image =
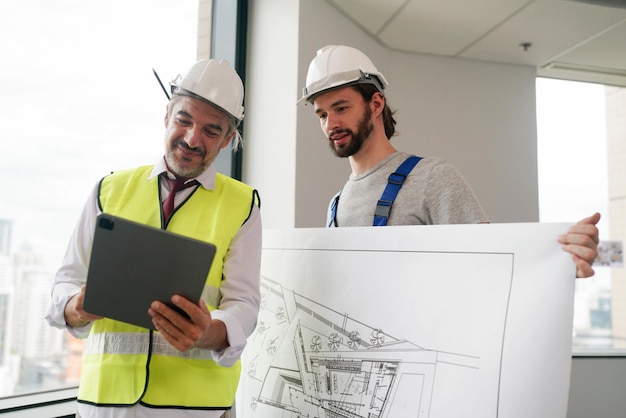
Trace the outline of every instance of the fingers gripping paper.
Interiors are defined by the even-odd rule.
[[[264,230],[262,273],[262,305],[258,324],[243,355],[243,374],[237,398],[237,411],[247,417],[324,417],[331,416],[448,418],[452,417],[565,418],[569,384],[575,267],[555,239],[568,228],[566,224],[495,224],[475,225],[275,230]]]

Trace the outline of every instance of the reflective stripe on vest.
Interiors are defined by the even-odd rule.
[[[141,333],[101,333],[95,334],[87,340],[84,349],[83,354],[147,354],[150,346],[150,333],[143,332]],[[180,352],[170,345],[160,333],[153,333],[152,348],[152,354],[157,354],[188,359],[193,359],[212,360],[211,351],[207,350],[195,348],[190,349],[184,352]]]
[[[105,318],[94,322],[83,357],[83,364],[78,401],[102,405],[128,405],[140,402],[146,405],[203,409],[229,409],[233,404],[241,369],[239,360],[233,367],[220,367],[212,359],[210,350],[196,349],[180,352],[170,346],[158,332]],[[179,206],[167,225],[168,230],[197,239],[213,242],[218,249],[202,295],[210,310],[219,306],[221,295],[219,287],[222,281],[223,261],[231,241],[247,219],[256,200],[256,192],[249,186],[217,173],[214,191],[199,187]],[[137,169],[118,172],[104,178],[100,185],[99,204],[102,211],[159,228],[163,226],[161,210],[159,177],[147,180],[153,167],[142,167]]]

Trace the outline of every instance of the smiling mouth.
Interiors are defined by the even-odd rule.
[[[329,140],[333,142],[336,145],[341,145],[346,142],[349,138],[350,136],[350,132],[346,131],[341,131],[337,132],[333,132],[329,137]]]
[[[202,151],[198,148],[192,148],[182,141],[176,141],[174,144],[175,148],[179,150],[184,158],[190,158],[194,156],[199,156],[203,154]]]

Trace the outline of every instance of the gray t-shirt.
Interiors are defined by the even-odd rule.
[[[436,157],[426,157],[421,159],[405,180],[392,206],[387,225],[425,225],[448,224],[467,224],[489,222],[473,192],[463,177],[450,163]],[[397,151],[366,172],[360,175],[351,175],[340,194],[337,210],[337,226],[372,226],[377,202],[380,198],[388,182],[388,178],[410,154]],[[331,222],[331,209],[335,197],[329,205],[327,225]]]

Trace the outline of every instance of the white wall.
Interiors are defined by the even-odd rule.
[[[349,162],[332,156],[310,106],[294,105],[303,87],[308,65],[318,48],[327,44],[346,44],[359,48],[369,55],[390,83],[387,93],[388,103],[396,112],[398,136],[392,139],[396,148],[424,156],[433,155],[449,160],[462,172],[474,190],[492,222],[538,221],[534,68],[465,61],[391,51],[379,44],[324,0],[258,0],[251,3],[246,121],[247,151],[244,168],[244,179],[259,189],[262,196],[264,225],[268,227],[316,227],[324,225],[327,204],[334,193],[340,189],[349,174]]]
[[[384,72],[391,83],[388,91],[389,103],[397,108],[398,131],[402,134],[393,140],[396,147],[423,155],[435,155],[451,161],[467,179],[492,222],[538,221],[538,198],[535,99],[535,70],[528,67],[510,66],[400,54],[394,54],[385,64],[392,63]]]
[[[299,7],[298,1],[286,0],[259,0],[250,2],[249,18],[248,59],[249,65],[246,76],[245,116],[243,180],[260,191],[261,207],[264,226],[277,227],[293,227],[295,223],[295,189],[296,167],[295,154],[296,142],[295,138],[296,128],[296,88],[299,69],[297,60],[298,44]]]

